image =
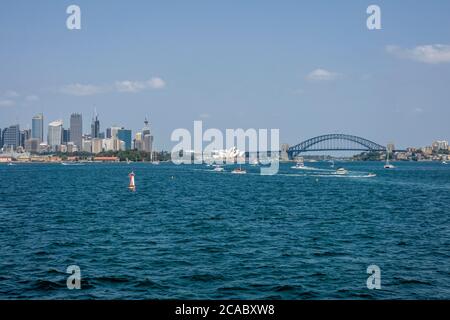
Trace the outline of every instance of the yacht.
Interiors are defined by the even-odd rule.
[[[394,169],[395,167],[395,166],[389,163],[389,153],[387,150],[386,157],[386,162],[384,166],[385,169]]]
[[[347,170],[343,168],[338,168],[335,172],[335,174],[340,175],[344,175],[348,174],[348,170]]]
[[[260,165],[260,163],[258,159],[254,159],[251,164],[253,165],[251,166],[256,166]]]
[[[297,161],[296,165],[291,167],[293,169],[304,169],[306,168],[304,164],[303,158],[301,158]]]
[[[291,167],[293,169],[304,169],[305,167],[304,163],[302,162],[297,162],[296,165]]]
[[[442,161],[442,164],[447,165],[445,164],[449,164],[445,161],[446,160]]]
[[[240,165],[239,168],[234,169],[231,173],[236,174],[245,174],[247,173],[246,170],[242,169],[242,168]]]
[[[223,172],[224,170],[224,168],[220,166],[214,166],[216,167],[212,170],[218,172]]]

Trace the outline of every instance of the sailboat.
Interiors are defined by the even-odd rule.
[[[154,152],[152,150],[151,155],[151,164],[155,165],[159,165],[161,163],[157,160],[153,160],[153,156]]]
[[[386,156],[386,162],[384,166],[385,169],[394,169],[395,167],[395,166],[389,163],[389,152],[387,149]]]

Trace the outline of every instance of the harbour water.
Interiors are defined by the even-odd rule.
[[[281,164],[280,174],[273,176],[259,176],[259,167],[245,166],[248,175],[230,175],[231,167],[225,167],[226,172],[213,172],[211,166],[162,163],[158,166],[144,163],[92,164],[77,166],[65,166],[58,164],[19,164],[14,166],[0,165],[0,299],[309,299],[450,299],[450,167],[439,163],[396,162],[396,170],[384,170],[382,162],[348,162],[335,164],[350,170],[346,176],[333,175],[328,162],[305,163],[322,170],[293,170],[290,164]],[[69,290],[66,286],[68,265],[78,265],[81,270],[81,290]],[[374,264],[381,268],[381,290],[369,290],[366,285],[368,266]],[[136,193],[128,190],[128,174],[133,170],[136,175]]]

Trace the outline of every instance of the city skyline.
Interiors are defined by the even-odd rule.
[[[249,2],[245,4],[225,3],[213,5],[207,3],[173,4],[137,2],[130,6],[125,2],[78,2],[83,14],[82,30],[68,31],[65,25],[67,3],[6,1],[0,16],[2,26],[0,36],[8,45],[0,47],[0,58],[5,61],[0,80],[0,129],[18,122],[22,128],[31,127],[31,118],[38,113],[44,113],[47,123],[60,118],[66,121],[72,112],[82,113],[84,117],[83,129],[87,130],[92,109],[97,108],[104,124],[111,125],[119,121],[121,126],[135,130],[141,127],[142,115],[151,114],[157,149],[171,149],[170,134],[176,128],[191,128],[193,120],[202,120],[208,128],[280,128],[280,142],[292,144],[320,134],[339,132],[364,136],[385,145],[392,142],[401,147],[425,145],[434,140],[448,140],[448,126],[450,93],[445,86],[450,79],[450,23],[446,15],[450,8],[449,2],[410,3],[406,13],[403,4],[377,1],[382,13],[382,30],[369,31],[366,27],[368,1],[351,1],[344,3],[323,3],[286,1],[282,7],[274,3]]]

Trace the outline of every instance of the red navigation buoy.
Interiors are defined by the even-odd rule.
[[[128,187],[131,191],[135,191],[136,189],[135,182],[135,178],[134,180],[135,175],[134,172],[131,172],[129,175],[130,180],[129,185],[129,187]]]

